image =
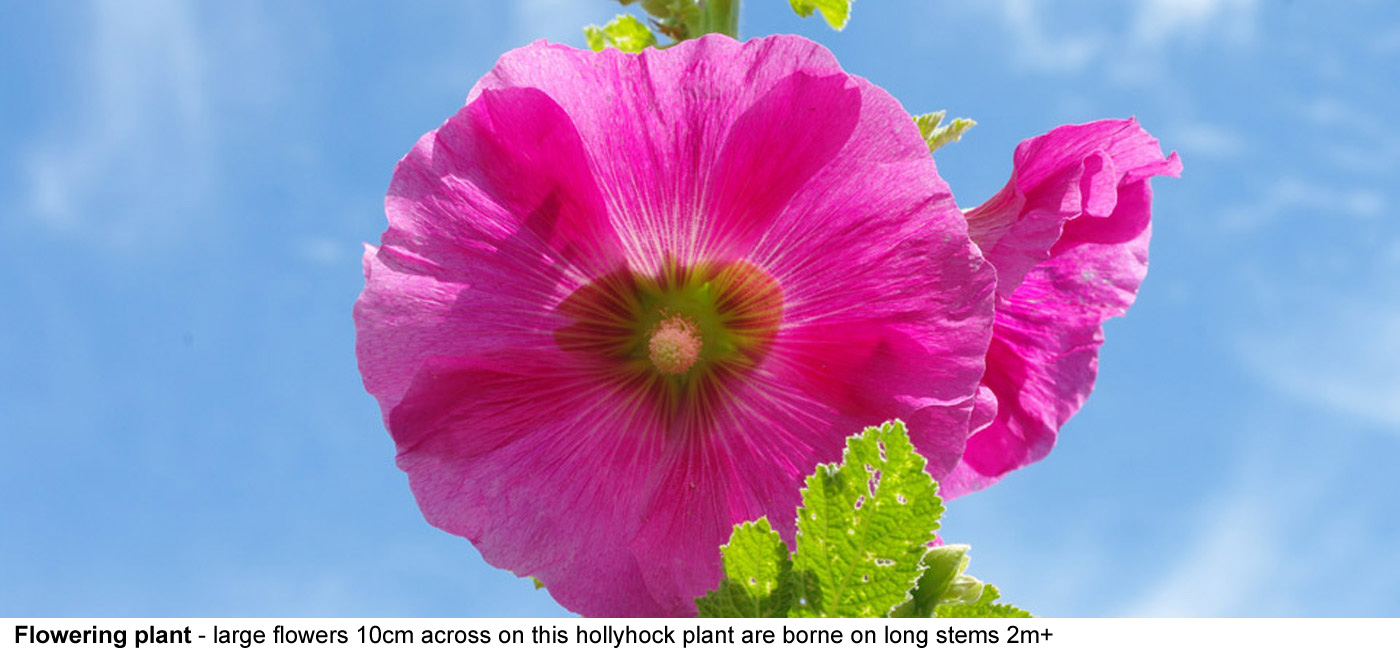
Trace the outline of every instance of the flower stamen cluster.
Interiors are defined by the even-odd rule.
[[[659,372],[668,375],[679,375],[689,371],[699,357],[702,349],[702,342],[697,327],[684,317],[672,315],[663,319],[650,335],[649,346],[649,358]]]

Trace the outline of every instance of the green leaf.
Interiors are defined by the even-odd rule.
[[[922,137],[927,140],[934,131],[940,124],[946,115],[946,110],[941,110],[935,112],[913,116],[913,118],[920,131]]]
[[[805,481],[797,524],[797,551],[794,556],[765,518],[736,526],[728,543],[721,547],[725,575],[719,586],[696,601],[701,617],[887,617],[1030,617],[1027,612],[996,601],[1000,592],[965,573],[969,559],[966,545],[929,547],[943,510],[936,483],[925,470],[925,459],[914,450],[902,422],[895,420],[848,438],[841,464],[822,465]]]
[[[797,551],[793,562],[800,601],[792,614],[806,616],[880,617],[906,600],[924,568],[921,562],[944,509],[933,479],[925,470],[925,459],[916,453],[900,421],[892,421],[849,438],[841,465],[821,465],[806,481],[798,514]]]
[[[602,27],[591,25],[584,28],[585,35],[589,48],[595,51],[600,51],[608,47],[613,47],[624,52],[636,53],[656,44],[655,36],[647,25],[629,14],[621,14]]]
[[[725,576],[719,587],[696,601],[700,617],[734,617],[765,618],[786,616],[791,605],[792,595],[791,561],[788,548],[777,532],[772,530],[766,518],[736,526],[728,543],[721,548]]]
[[[585,36],[586,43],[590,50],[597,52],[605,49],[607,45],[605,35],[604,37],[603,29],[595,25],[588,25],[583,28]]]
[[[961,576],[969,561],[967,545],[945,545],[931,548],[924,555],[923,562],[925,569],[912,592],[910,600],[896,608],[892,613],[891,617],[907,617],[926,618],[932,616],[937,605],[945,601],[944,595],[957,577]]]
[[[940,125],[946,115],[946,111],[938,111],[933,113],[915,116],[914,119],[931,153],[949,143],[959,141],[964,133],[976,125],[975,121],[965,118],[957,118],[945,125]]]
[[[545,585],[539,579],[532,576],[531,579],[533,582],[534,589],[537,590],[544,589]]]
[[[846,26],[849,20],[852,0],[790,0],[791,7],[799,16],[808,17],[812,15],[814,11],[819,11],[828,24],[834,29],[840,31]]]
[[[1033,618],[1030,613],[1008,604],[995,602],[1000,596],[999,590],[994,585],[986,584],[982,590],[980,597],[973,603],[939,605],[936,609],[936,617],[941,618]]]

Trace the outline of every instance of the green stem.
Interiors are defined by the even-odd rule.
[[[703,6],[702,33],[722,33],[734,38],[738,38],[738,24],[740,0],[707,0]]]

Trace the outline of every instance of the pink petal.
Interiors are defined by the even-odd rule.
[[[1160,175],[1178,176],[1181,166],[1175,154],[1164,159],[1157,142],[1132,119],[1063,127],[1021,143],[1016,152],[1016,168],[1008,185],[988,202],[967,212],[971,233],[997,268],[999,299],[978,412],[996,412],[993,420],[969,439],[962,463],[944,482],[944,493],[954,496],[986,487],[1008,472],[1043,458],[1053,446],[1059,428],[1078,411],[1094,386],[1103,320],[1126,313],[1146,272],[1151,208],[1150,177]]]
[[[590,277],[622,265],[622,247],[610,221],[573,123],[549,97],[535,89],[506,89],[485,93],[437,130],[424,136],[396,168],[385,204],[390,224],[379,249],[367,249],[365,260],[366,288],[356,306],[357,350],[366,386],[386,410],[398,401],[421,357],[496,348],[521,332],[550,326],[549,316],[535,309],[542,300],[562,298]]]
[[[595,173],[618,232],[652,235],[625,239],[634,269],[657,270],[669,254],[686,261],[740,257],[776,209],[833,154],[850,132],[858,104],[847,89],[854,84],[826,49],[800,38],[769,38],[740,43],[726,37],[706,37],[666,50],[649,49],[635,56],[610,49],[596,53],[540,43],[508,52],[470,94],[469,101],[493,88],[530,87],[543,90],[569,114],[593,160]],[[781,110],[791,101],[801,120]],[[698,218],[710,227],[693,228]]]
[[[847,144],[860,114],[861,92],[844,73],[817,77],[800,71],[777,83],[735,121],[715,167],[711,196],[704,204],[715,216],[716,235],[715,254],[721,257],[746,255],[792,199]],[[793,121],[801,123],[802,136],[794,137]]]
[[[402,402],[392,410],[388,421],[399,450],[398,464],[407,474],[423,514],[432,525],[472,540],[487,562],[542,581],[563,606],[595,616],[660,616],[668,613],[650,595],[627,543],[637,532],[648,480],[667,443],[635,394],[620,394],[615,386],[594,381],[593,371],[565,353],[539,350],[531,354],[500,353],[471,357],[436,357],[426,360]]]

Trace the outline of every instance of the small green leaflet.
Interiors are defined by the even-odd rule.
[[[814,11],[819,11],[828,24],[834,29],[840,31],[847,25],[849,20],[852,0],[790,0],[791,8],[802,17],[810,17]]]
[[[589,48],[595,51],[600,51],[608,47],[613,47],[624,52],[636,53],[656,44],[655,36],[645,24],[630,14],[621,14],[602,27],[591,25],[584,28],[585,35]]]
[[[929,148],[930,153],[949,143],[959,141],[964,133],[977,124],[974,120],[964,118],[957,118],[945,125],[941,125],[942,121],[946,115],[946,110],[917,116],[913,118]]]
[[[763,618],[784,616],[791,606],[792,595],[791,574],[791,561],[787,547],[777,532],[772,530],[766,518],[742,524],[735,527],[728,544],[721,547],[726,578],[717,590],[697,601],[701,618],[730,617]]]
[[[736,526],[728,543],[721,547],[725,577],[717,588],[696,601],[701,617],[927,617],[931,616],[992,617],[1029,614],[1010,606],[996,603],[997,591],[964,573],[969,561],[965,545],[930,546],[943,509],[934,479],[924,470],[926,462],[914,449],[902,423],[896,420],[849,437],[841,464],[822,465],[806,480],[797,522],[797,551],[794,555],[765,518]]]

